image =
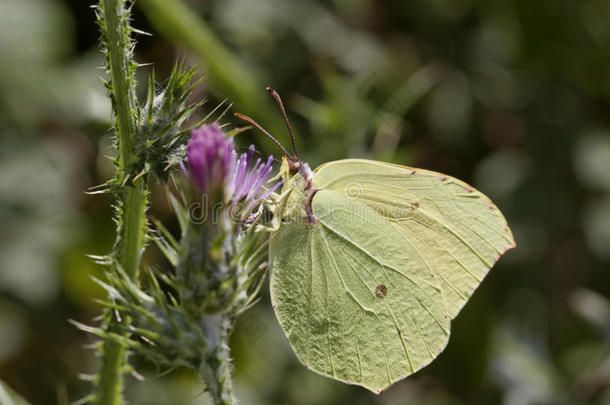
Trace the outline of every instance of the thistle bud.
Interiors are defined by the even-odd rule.
[[[264,164],[259,157],[253,165],[254,145],[250,146],[247,153],[237,154],[234,148],[234,141],[224,133],[218,124],[200,126],[192,131],[190,140],[187,146],[186,166],[184,169],[195,183],[211,205],[221,202],[223,208],[230,208],[229,214],[234,217],[239,216],[245,220],[259,202],[265,199],[281,185],[281,180],[266,190],[262,187],[267,181],[272,170],[273,156],[269,156]]]
[[[202,221],[189,221],[182,242],[182,257],[177,269],[177,277],[186,288],[182,291],[183,301],[193,308],[193,311],[214,312],[236,305],[238,296],[242,298],[243,284],[248,278],[248,270],[241,268],[239,261],[232,260],[235,256],[240,254],[240,246],[246,245],[253,232],[249,230],[255,217],[252,213],[268,196],[280,186],[281,182],[265,187],[272,170],[273,157],[269,156],[266,160],[260,158],[254,159],[255,146],[250,146],[247,152],[239,155],[235,152],[233,139],[227,136],[217,124],[202,126],[192,131],[190,140],[187,146],[186,164],[184,170],[193,181],[202,195],[204,204],[209,203]]]
[[[191,138],[187,146],[187,155],[186,159],[188,173],[203,193],[211,197],[222,191],[226,182],[233,170],[235,155],[233,139],[227,137],[218,124],[204,125],[191,131]]]

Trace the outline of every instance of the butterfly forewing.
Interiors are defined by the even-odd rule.
[[[454,318],[491,268],[503,253],[516,246],[512,234],[502,214],[487,197],[467,184],[456,179],[439,173],[367,160],[350,159],[332,162],[321,166],[315,171],[314,182],[316,187],[343,194],[354,200],[360,201],[380,213],[394,229],[393,236],[397,242],[415,247],[420,257],[432,270],[442,286],[448,314]]]

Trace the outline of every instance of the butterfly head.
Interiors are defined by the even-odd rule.
[[[313,176],[313,172],[307,163],[299,160],[291,159],[290,157],[284,156],[282,159],[282,164],[280,170],[281,177],[284,179],[284,184],[288,184],[292,181],[296,180],[297,178],[302,180],[307,183],[310,183]]]
[[[253,125],[271,139],[282,151],[284,155],[282,161],[282,165],[280,171],[282,177],[285,185],[290,183],[292,179],[296,176],[303,180],[309,187],[313,173],[308,164],[301,161],[297,149],[294,135],[282,102],[280,96],[274,89],[267,87],[266,89],[272,96],[280,109],[289,132],[294,152],[294,155],[288,152],[280,142],[251,118],[238,113],[233,114],[237,117]]]
[[[283,159],[287,162],[288,166],[288,170],[290,175],[294,175],[298,173],[300,173],[299,172],[303,166],[303,165],[300,160],[290,159],[288,159],[285,155]]]

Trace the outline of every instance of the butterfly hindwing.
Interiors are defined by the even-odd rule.
[[[284,225],[273,238],[270,249],[271,265],[271,294],[277,317],[299,359],[312,370],[345,382],[361,385],[376,392],[409,375],[431,362],[445,347],[449,334],[449,318],[446,313],[440,286],[432,273],[418,257],[413,247],[394,243],[392,226],[368,206],[338,193],[322,190],[314,198],[313,209],[317,220],[315,224],[295,223]]]

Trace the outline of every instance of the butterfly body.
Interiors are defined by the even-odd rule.
[[[282,177],[284,185],[282,191],[283,197],[280,206],[275,215],[281,223],[303,222],[304,223],[315,223],[316,220],[312,212],[311,203],[314,196],[318,189],[314,187],[312,182],[314,175],[308,164],[299,162],[298,167],[295,168],[294,163],[284,157],[282,163],[280,170],[280,176]]]

